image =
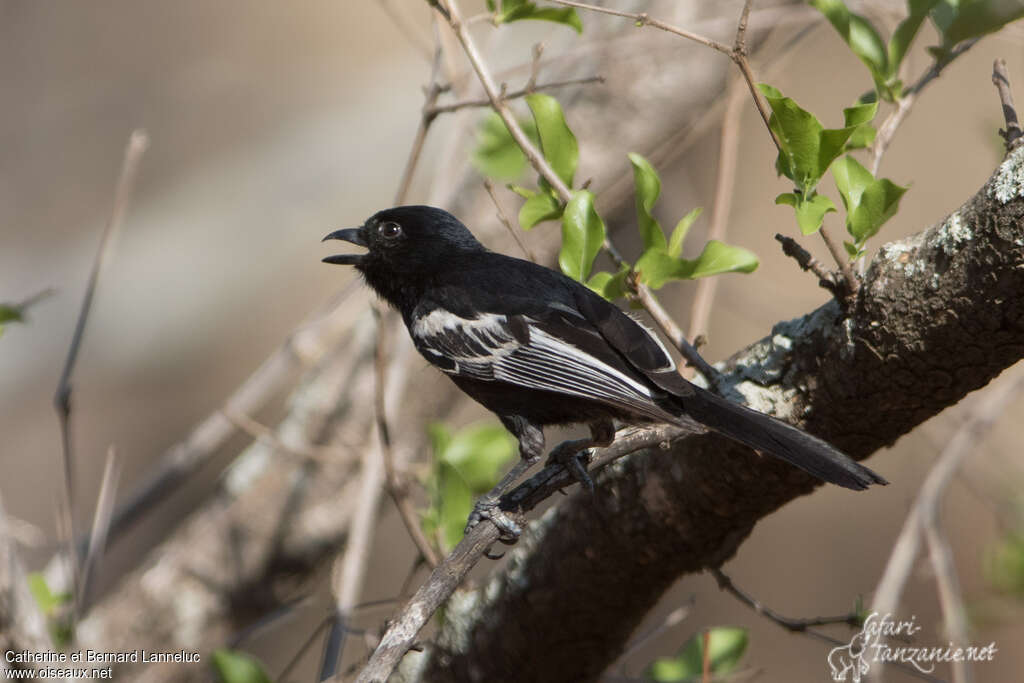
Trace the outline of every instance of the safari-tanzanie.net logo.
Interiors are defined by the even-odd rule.
[[[985,646],[958,646],[951,642],[938,646],[921,646],[907,642],[923,629],[912,615],[909,620],[900,621],[888,613],[882,615],[874,611],[866,618],[861,631],[854,635],[849,644],[832,649],[827,658],[833,681],[847,681],[859,683],[875,663],[902,664],[912,666],[923,674],[932,674],[938,664],[964,661],[975,662],[992,661],[997,650],[994,641]]]

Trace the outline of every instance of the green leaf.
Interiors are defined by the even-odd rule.
[[[887,47],[888,60],[891,75],[898,73],[901,62],[917,34],[924,20],[940,0],[908,0],[908,16],[903,20],[892,34]]]
[[[562,244],[559,256],[559,264],[563,273],[580,282],[585,282],[590,274],[594,260],[604,241],[606,233],[604,224],[594,207],[594,195],[586,190],[573,191],[572,196],[564,210],[562,218]]]
[[[562,206],[557,199],[547,192],[537,192],[526,200],[520,209],[518,219],[521,227],[525,230],[531,229],[540,222],[561,218]]]
[[[953,48],[962,41],[982,36],[999,30],[1009,23],[1018,19],[1024,17],[1024,4],[1019,0],[942,0],[936,4],[931,14],[933,20],[942,37],[942,46],[933,52],[939,62],[948,59]]]
[[[704,649],[704,633],[697,633],[687,641],[674,657],[657,659],[650,665],[645,673],[647,677],[661,683],[674,683],[688,681],[700,681],[703,673]],[[716,627],[708,630],[708,655],[711,673],[717,677],[726,675],[737,667],[748,645],[748,637],[746,629],[734,627]]]
[[[858,104],[843,110],[844,118],[844,128],[854,128],[846,144],[846,150],[866,148],[873,142],[877,132],[870,124],[877,112],[879,102],[875,101],[866,103]]]
[[[1024,597],[1024,534],[1017,532],[1011,532],[1006,537],[1001,539],[990,549],[986,552],[985,563],[985,575],[988,582],[998,591]]]
[[[866,249],[848,241],[844,240],[843,245],[851,261],[855,261],[861,257],[866,253]]]
[[[23,312],[20,307],[8,304],[0,304],[0,325],[9,322],[24,322]]]
[[[555,98],[545,94],[536,93],[525,96],[525,100],[533,115],[540,142],[540,146],[545,158],[558,176],[567,186],[571,187],[578,162],[578,146],[576,138],[566,122],[561,106]]]
[[[847,213],[847,230],[854,238],[854,243],[859,249],[867,239],[876,234],[883,224],[896,213],[900,199],[907,188],[898,186],[887,179],[875,179],[872,174],[851,156],[847,156],[835,162],[832,172]]]
[[[667,250],[668,255],[674,258],[680,258],[684,241],[691,227],[698,217],[702,214],[703,208],[698,207],[692,210],[679,221],[674,229],[669,242]]]
[[[842,153],[849,138],[860,124],[839,129],[825,129],[815,116],[803,109],[792,99],[784,96],[778,89],[766,84],[759,84],[760,88],[773,111],[769,124],[779,139],[781,148],[776,164],[779,173],[791,179],[802,194],[806,196],[810,195],[832,162]],[[863,115],[857,107],[858,116]]]
[[[477,131],[477,145],[471,156],[472,163],[482,175],[501,180],[512,180],[520,177],[528,164],[522,151],[509,132],[504,122],[497,113],[491,112],[483,120]],[[538,141],[537,130],[532,120],[521,120],[520,124],[528,137],[537,144]]]
[[[434,453],[433,472],[426,486],[431,495],[432,505],[423,518],[422,525],[428,536],[433,536],[435,531],[440,531],[442,542],[446,548],[454,547],[462,538],[467,518],[471,511],[475,496],[491,489],[497,481],[504,465],[516,456],[516,440],[498,424],[471,425],[453,433],[440,423],[433,423],[427,427]]]
[[[877,31],[867,19],[850,11],[842,0],[809,0],[810,4],[819,10],[829,21],[858,58],[867,66],[879,92],[886,99],[891,101],[892,97],[885,83],[895,74],[889,62],[887,48]]]
[[[271,683],[271,679],[264,671],[262,664],[254,658],[242,652],[225,649],[218,649],[213,652],[212,663],[219,680],[223,683]]]
[[[695,260],[693,270],[690,275],[692,279],[730,272],[751,273],[760,265],[758,259],[754,253],[744,248],[730,245],[716,240],[710,240],[705,246],[699,257]]]
[[[639,280],[653,289],[660,289],[663,285],[672,280],[691,279],[729,272],[752,272],[759,264],[756,255],[746,249],[726,244],[717,240],[709,240],[699,257],[691,260],[671,256],[664,250],[653,248],[645,251],[633,268],[638,274]]]
[[[799,227],[804,235],[812,234],[820,228],[825,214],[829,212],[835,212],[836,208],[834,204],[828,197],[815,193],[810,200],[803,199],[802,195],[795,193],[783,193],[776,197],[775,204],[788,205],[794,207]]]
[[[535,3],[524,0],[502,0],[500,11],[496,11],[496,3],[492,0],[488,0],[488,9],[494,14],[493,21],[495,25],[522,20],[544,20],[567,25],[582,34],[582,23],[575,9],[569,8],[538,8]]]
[[[41,612],[45,615],[51,616],[55,610],[70,602],[72,598],[71,594],[67,592],[59,593],[52,593],[42,573],[38,572],[32,572],[27,575],[27,581],[29,590]]]
[[[645,249],[653,247],[659,247],[663,249],[668,245],[661,227],[652,214],[653,207],[660,193],[661,185],[660,179],[655,169],[643,156],[631,152],[628,157],[633,168],[634,176],[635,200],[638,227],[642,238]]]
[[[586,286],[593,290],[609,301],[613,301],[621,297],[625,296],[628,290],[626,280],[630,271],[629,265],[623,265],[621,269],[616,273],[612,273],[607,271],[601,271],[596,273],[587,281]]]

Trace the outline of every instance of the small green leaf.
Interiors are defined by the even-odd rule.
[[[225,649],[218,649],[213,652],[212,663],[219,680],[223,683],[271,683],[271,679],[264,671],[262,664],[254,658],[242,652]]]
[[[500,11],[496,11],[496,3],[492,0],[488,0],[487,7],[494,15],[493,20],[495,25],[522,20],[544,20],[567,25],[582,34],[582,23],[575,9],[569,8],[538,8],[535,3],[527,0],[502,0]]]
[[[72,594],[65,592],[56,594],[52,593],[42,573],[38,572],[32,572],[27,575],[27,579],[29,590],[41,612],[45,615],[52,616],[55,610],[70,602],[72,598]]]
[[[687,641],[674,657],[657,659],[650,665],[645,673],[647,677],[661,683],[680,683],[686,681],[698,681],[702,678],[704,657],[704,633],[697,633]],[[748,645],[748,637],[746,629],[731,627],[718,627],[708,630],[708,655],[711,673],[717,678],[726,675],[737,667]]]
[[[502,180],[512,180],[520,177],[525,169],[527,164],[525,156],[509,132],[504,122],[497,113],[491,112],[482,122],[477,131],[477,145],[471,156],[472,163],[482,175]],[[532,120],[524,120],[519,122],[528,137],[536,143],[538,140],[536,128]]]
[[[699,207],[692,210],[679,221],[674,229],[668,244],[667,253],[673,258],[679,258],[682,253],[682,249],[684,241],[691,227],[698,217],[702,214],[703,208]]]
[[[24,320],[22,310],[17,306],[6,304],[0,304],[0,325],[9,322],[23,322]]]
[[[766,84],[759,84],[760,88],[773,111],[769,124],[779,139],[781,150],[776,163],[778,172],[792,180],[803,195],[810,195],[832,162],[842,153],[849,138],[860,124],[839,129],[825,129],[815,116],[803,109],[793,99],[783,96],[778,89]]]
[[[659,289],[668,282],[674,280],[691,279],[729,272],[752,272],[759,264],[757,257],[748,250],[723,243],[717,240],[709,240],[699,257],[693,260],[673,257],[664,250],[653,248],[646,251],[633,267],[641,281],[653,289]]]
[[[883,224],[896,213],[900,199],[907,188],[898,186],[887,179],[876,180],[867,169],[849,155],[835,162],[832,173],[847,213],[847,230],[854,238],[854,244],[861,248],[867,239],[876,234]]]
[[[894,73],[890,66],[887,49],[876,29],[866,18],[850,11],[842,0],[809,0],[811,5],[818,9],[829,21],[858,58],[867,66],[880,94],[888,100],[892,99],[886,84]]]
[[[844,240],[843,245],[851,261],[855,261],[861,257],[866,253],[866,249]]]
[[[988,582],[998,591],[1024,598],[1024,534],[1016,532],[1011,532],[986,552],[985,563],[985,575]]]
[[[625,296],[628,290],[626,282],[630,269],[628,265],[624,265],[617,273],[613,273],[606,271],[601,271],[596,273],[587,281],[586,286],[596,292],[609,301],[613,301],[621,297]]]
[[[567,186],[571,187],[578,162],[578,144],[575,136],[566,122],[561,106],[555,98],[545,94],[536,93],[525,96],[525,100],[533,115],[540,142],[540,146],[545,158],[559,177]]]
[[[899,25],[893,33],[887,46],[888,60],[891,75],[898,73],[900,65],[906,53],[917,34],[923,22],[934,6],[938,4],[939,0],[908,0],[908,15]]]
[[[834,204],[828,197],[815,193],[811,199],[807,200],[797,193],[784,193],[776,197],[775,203],[781,205],[789,205],[794,207],[799,227],[804,235],[812,234],[820,228],[825,214],[829,212],[835,212],[836,208]]]
[[[661,185],[660,179],[655,169],[643,156],[631,152],[628,157],[633,168],[634,176],[635,201],[638,227],[642,238],[645,249],[656,247],[664,249],[667,245],[666,239],[660,225],[652,214],[653,207],[660,193]]]
[[[877,112],[879,102],[876,101],[858,104],[843,110],[844,118],[844,128],[854,128],[846,144],[846,150],[866,148],[873,142],[877,132],[870,124]]]
[[[604,242],[606,233],[604,224],[594,207],[594,195],[586,190],[578,190],[573,192],[570,200],[563,211],[562,222],[562,244],[559,256],[559,264],[563,273],[580,282],[585,282],[588,278],[595,258]]]
[[[961,42],[972,38],[976,38],[999,30],[1009,23],[1018,19],[1024,17],[1024,4],[1018,0],[940,0],[933,9],[931,16],[942,37],[942,45],[933,52],[937,60],[941,62],[949,59],[952,49]]]
[[[562,207],[556,198],[546,192],[537,192],[526,200],[520,209],[518,219],[521,227],[525,230],[531,229],[540,222],[561,218]]]
[[[516,456],[516,444],[514,438],[498,424],[471,425],[453,433],[441,423],[433,423],[428,426],[428,433],[434,451],[433,472],[426,486],[433,504],[423,517],[422,525],[428,536],[433,536],[435,531],[440,531],[442,543],[448,548],[454,547],[462,538],[467,518],[472,508],[474,497],[491,489],[498,480],[500,472],[506,463]]]
[[[758,267],[759,261],[754,253],[741,247],[734,246],[715,240],[710,240],[705,246],[699,257],[695,260],[693,270],[690,275],[692,279],[730,272],[751,273]]]

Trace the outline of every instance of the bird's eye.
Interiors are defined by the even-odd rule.
[[[387,239],[392,239],[396,238],[402,234],[402,227],[396,222],[389,221],[383,223],[378,227],[378,231],[381,236]]]

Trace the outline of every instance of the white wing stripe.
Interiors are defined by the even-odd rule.
[[[421,351],[453,362],[454,368],[441,368],[447,373],[465,375],[487,381],[504,380],[533,388],[583,397],[621,401],[641,407],[649,406],[652,396],[651,388],[571,344],[537,327],[534,320],[528,318],[530,342],[523,346],[509,333],[507,316],[489,313],[469,320],[439,308],[414,321],[411,327],[412,335]],[[484,347],[486,354],[473,353],[476,347]]]

